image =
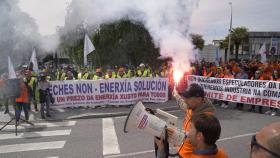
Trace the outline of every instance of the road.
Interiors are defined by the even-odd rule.
[[[51,121],[37,120],[34,128],[27,125],[19,127],[19,136],[16,137],[14,133],[14,126],[10,126],[4,129],[0,134],[0,157],[3,158],[104,158],[154,158],[153,141],[153,137],[143,132],[132,131],[128,133],[123,133],[123,128],[125,120],[124,116],[119,117],[107,118],[100,118],[65,120],[60,121],[56,120]],[[222,148],[228,153],[230,157],[246,158],[249,157],[249,143],[252,135],[262,127],[271,122],[280,121],[280,116],[274,116],[274,117],[262,114],[243,112],[231,109],[223,109],[217,108],[217,115],[220,120],[222,127],[222,134],[217,146]],[[179,117],[179,122],[182,122],[184,114],[179,110],[174,110],[169,112]]]

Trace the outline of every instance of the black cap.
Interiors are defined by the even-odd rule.
[[[195,97],[200,97],[204,98],[204,90],[199,84],[195,83],[191,84],[188,88],[188,89],[181,95],[186,98]]]

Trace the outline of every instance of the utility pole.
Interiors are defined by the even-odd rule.
[[[231,42],[231,38],[232,24],[232,2],[229,2],[231,14],[230,17],[230,21],[229,36],[228,48],[227,59],[227,63],[229,61],[230,51]]]

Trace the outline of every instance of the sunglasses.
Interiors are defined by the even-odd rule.
[[[256,139],[256,135],[254,135],[253,137],[252,135],[251,144],[251,152],[254,146],[262,149],[272,155],[276,157],[280,158],[280,155],[276,154],[275,152],[271,151],[265,147],[259,144]]]

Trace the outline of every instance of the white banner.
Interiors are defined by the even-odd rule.
[[[280,108],[280,82],[271,81],[253,80],[230,79],[222,78],[217,78],[198,76],[188,76],[188,85],[195,83],[199,84],[204,88],[206,97],[208,98],[227,101],[234,102],[257,105],[265,106],[269,107]]]
[[[50,91],[55,100],[54,106],[59,107],[82,106],[110,105],[126,105],[133,104],[140,100],[144,102],[162,103],[168,100],[168,78],[131,78],[133,79],[124,78],[122,79],[115,79],[92,81],[94,80],[77,80],[55,81],[51,81],[51,85]]]

